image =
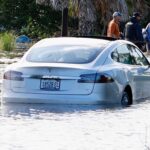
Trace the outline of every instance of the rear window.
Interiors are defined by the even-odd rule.
[[[88,63],[92,61],[99,55],[102,50],[102,48],[88,46],[84,46],[70,45],[64,46],[60,45],[62,46],[53,46],[45,48],[39,48],[33,49],[28,53],[27,57],[27,61],[31,62],[48,63],[66,63],[79,64]]]

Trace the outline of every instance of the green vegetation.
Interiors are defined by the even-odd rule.
[[[128,6],[129,15],[132,15],[133,11],[133,2],[130,0],[126,0],[126,2]]]
[[[7,31],[11,31],[13,30],[17,36],[18,35],[25,34],[31,38],[42,38],[47,37],[53,35],[56,31],[60,31],[61,19],[61,12],[53,9],[52,6],[45,6],[36,4],[36,0],[14,0],[16,1],[8,0],[0,0],[0,27],[4,27]]]
[[[43,3],[45,1],[45,5],[41,5],[36,3],[37,0],[0,0],[0,33],[7,31],[12,32],[17,36],[24,34],[31,38],[36,40],[41,39],[47,37],[56,36],[60,36],[62,13],[60,8],[62,7],[63,3],[59,2],[58,5],[59,10],[55,10],[52,5],[50,0],[44,0],[40,1]],[[121,1],[117,0],[112,1],[113,5],[107,5],[111,2],[108,0],[103,1],[99,0],[92,1],[92,0],[85,2],[87,1],[68,0],[69,18],[68,17],[69,28],[68,26],[69,31],[69,35],[78,35],[78,33],[82,33],[81,31],[85,30],[84,34],[89,30],[93,35],[105,34],[108,22],[111,18],[112,12],[117,9],[119,3],[120,8],[122,8]],[[143,0],[142,6],[139,1],[135,3],[135,0],[126,0],[128,10],[126,10],[127,14],[132,15],[133,11],[139,11],[143,13],[143,18],[142,25],[144,28],[149,21],[150,17],[148,14],[150,6],[150,0]],[[94,17],[92,16],[96,16],[95,21],[91,21]],[[89,4],[90,1],[93,7]],[[86,13],[91,12],[93,13]]]
[[[15,38],[14,34],[7,32],[3,33],[0,35],[0,47],[1,49],[6,51],[10,51],[15,49]]]

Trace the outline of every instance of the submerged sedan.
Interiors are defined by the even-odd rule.
[[[29,49],[29,50],[20,61],[7,67],[3,75],[2,92],[2,102],[36,103],[54,103],[60,104],[64,103],[75,104],[89,104],[112,103],[119,103],[125,106],[132,104],[134,100],[150,97],[149,86],[150,88],[150,71],[149,67],[150,65],[148,61],[141,51],[132,43],[122,40],[111,41],[102,39],[84,38],[70,38],[72,37],[65,38],[55,38],[43,39]]]

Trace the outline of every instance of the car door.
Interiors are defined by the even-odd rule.
[[[128,45],[128,49],[130,50],[132,58],[134,59],[135,63],[135,67],[132,71],[132,72],[134,76],[134,83],[136,91],[136,94],[140,93],[141,98],[145,98],[150,96],[149,88],[150,86],[150,69],[148,60],[146,58],[140,50],[136,47],[132,45]]]
[[[122,67],[123,69],[128,68],[128,72],[130,73],[130,77],[131,77],[129,80],[131,87],[132,85],[132,90],[134,99],[138,99],[142,97],[141,84],[143,87],[142,83],[143,84],[142,80],[139,80],[139,75],[138,70],[142,69],[141,68],[141,65],[136,65],[136,63],[132,53],[132,50],[130,46],[126,44],[121,44],[123,45],[118,46],[115,51],[118,55],[118,58],[117,59],[115,58],[116,61],[122,64]],[[141,74],[140,75],[141,77]]]

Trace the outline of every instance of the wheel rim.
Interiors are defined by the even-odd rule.
[[[122,98],[121,103],[124,107],[125,106],[129,105],[129,98],[127,93],[124,93],[123,97]]]

